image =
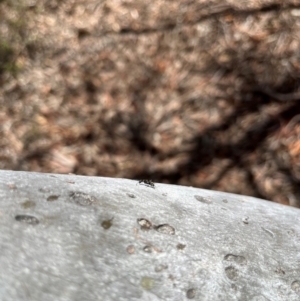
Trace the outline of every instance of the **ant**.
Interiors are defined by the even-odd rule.
[[[144,179],[140,180],[139,181],[137,184],[143,184],[141,183],[146,184],[144,185],[152,188],[155,188],[155,185],[152,180]]]

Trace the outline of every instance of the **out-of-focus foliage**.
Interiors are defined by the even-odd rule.
[[[255,196],[294,206],[300,206],[300,124],[299,120],[300,44],[300,2],[293,0],[257,0],[241,1],[235,0],[163,1],[35,0],[1,2],[0,34],[6,50],[3,54],[12,62],[3,69],[5,75],[0,86],[0,104],[2,108],[0,115],[0,169],[10,169],[145,179],[161,182],[188,185]],[[8,71],[15,68],[19,71],[13,77]]]

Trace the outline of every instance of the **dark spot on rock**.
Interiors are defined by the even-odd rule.
[[[238,279],[238,270],[232,266],[228,266],[230,267],[225,268],[225,271],[226,275],[230,280],[235,281]]]
[[[155,267],[155,272],[160,272],[168,268],[168,265],[160,264],[159,265]]]
[[[155,185],[152,180],[146,179],[141,179],[143,180],[139,180],[138,184],[144,184],[146,186],[153,188],[155,188]]]
[[[108,229],[113,225],[112,220],[113,222],[113,218],[110,218],[112,219],[102,221],[101,225],[106,231]]]
[[[175,276],[174,276],[171,274],[169,274],[168,279],[171,279],[169,280],[174,281],[176,279]]]
[[[142,230],[150,230],[152,227],[152,223],[148,220],[144,218],[141,218],[137,219],[137,221],[140,226]]]
[[[279,268],[275,270],[275,274],[276,273],[280,275],[285,275],[285,271],[280,268]]]
[[[291,230],[287,230],[288,235],[292,236],[292,237],[296,236],[296,233],[294,229],[289,229]]]
[[[179,243],[178,243],[176,247],[177,247],[178,250],[183,250],[186,246],[186,245]]]
[[[292,290],[296,292],[296,293],[300,293],[300,281],[298,280],[296,280],[292,282],[291,286]]]
[[[164,224],[156,226],[155,225],[154,229],[159,232],[165,234],[174,235],[175,233],[175,229],[171,226],[167,224]]]
[[[39,191],[43,193],[47,193],[50,192],[50,189],[46,188],[40,188]]]
[[[228,203],[228,200],[226,199],[221,200],[225,203]]]
[[[126,194],[131,198],[135,198],[137,197],[133,194],[129,193]]]
[[[59,197],[58,195],[52,195],[48,197],[47,200],[47,201],[52,202],[52,201],[56,201]]]
[[[97,199],[94,197],[85,193],[81,192],[70,192],[70,196],[77,205],[84,206],[88,206],[94,203]]]
[[[148,245],[146,245],[143,249],[144,252],[148,253],[152,253],[152,247]]]
[[[244,217],[242,220],[244,224],[249,224],[249,217]]]
[[[212,201],[204,197],[197,195],[194,196],[196,200],[206,204],[208,204],[212,203]]]
[[[30,215],[16,215],[15,218],[15,220],[21,222],[26,223],[31,225],[35,225],[39,224],[39,220],[35,217]]]
[[[196,294],[196,290],[193,288],[189,289],[188,289],[186,293],[186,297],[189,299],[191,299],[195,298]]]
[[[247,261],[245,257],[243,256],[236,255],[232,254],[227,254],[224,258],[225,261],[231,262],[235,262],[237,264],[242,266],[247,264]]]
[[[129,254],[133,254],[135,251],[135,247],[133,245],[129,245],[126,249]]]
[[[26,201],[21,204],[24,209],[28,209],[33,208],[36,206],[36,203],[32,201],[28,200]]]

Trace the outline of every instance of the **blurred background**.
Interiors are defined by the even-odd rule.
[[[136,1],[110,0],[0,0],[0,169],[31,171],[140,179],[150,179],[156,182],[186,185],[259,197],[280,203],[300,207],[300,1],[280,0],[225,0],[176,0]]]

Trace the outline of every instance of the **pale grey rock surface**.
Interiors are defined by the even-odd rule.
[[[187,300],[216,301],[220,300],[259,301],[300,301],[300,210],[250,197],[179,186],[155,184],[155,189],[132,180],[8,171],[0,171],[0,270],[0,301],[37,300],[48,301],[119,300]]]

